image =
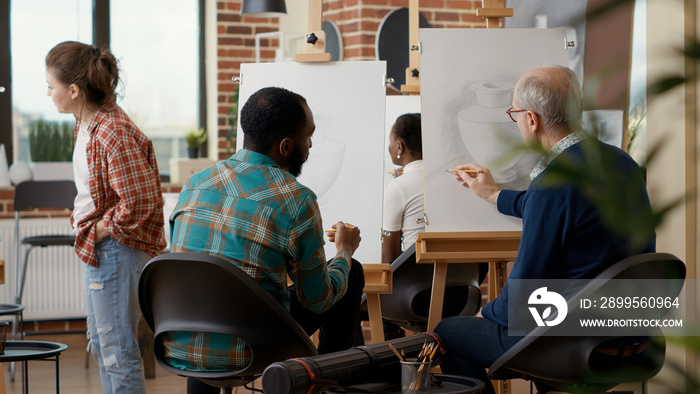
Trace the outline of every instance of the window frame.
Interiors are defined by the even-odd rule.
[[[12,112],[12,99],[11,64],[10,31],[11,33],[10,18],[10,0],[0,0],[0,21],[5,22],[0,24],[0,85],[5,88],[3,93],[0,93],[0,143],[5,145],[8,163],[12,162],[13,156],[12,129],[13,131]]]
[[[14,159],[13,148],[12,92],[11,47],[11,0],[0,0],[0,85],[6,89],[0,95],[0,143],[5,145],[8,162],[11,166]],[[207,108],[205,59],[205,44],[206,40],[205,31],[205,0],[196,0],[198,5],[199,43],[198,55],[199,75],[198,126],[206,130]],[[109,48],[111,39],[110,32],[110,0],[93,0],[93,42],[100,47]]]

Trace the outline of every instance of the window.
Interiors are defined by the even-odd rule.
[[[628,125],[629,134],[627,147],[630,154],[639,163],[644,163],[646,160],[646,109],[647,105],[646,90],[646,0],[635,1],[634,10],[632,45],[631,69],[630,88],[630,103]]]
[[[110,48],[120,62],[119,104],[149,138],[153,141],[161,174],[170,174],[169,162],[171,158],[186,157],[185,134],[190,130],[197,130],[204,125],[203,109],[205,105],[200,50],[203,22],[199,8],[205,4],[203,0],[184,0],[176,2],[165,0],[102,0],[97,11],[100,15],[94,15],[94,0],[0,0],[0,49],[10,48],[10,57],[0,56],[0,86],[6,87],[6,93],[0,93],[0,130],[12,130],[12,136],[3,136],[0,141],[10,145],[11,161],[30,161],[28,133],[29,121],[41,118],[52,121],[74,121],[71,114],[59,114],[47,93],[45,77],[45,56],[52,47],[61,41],[72,40],[93,44],[93,20],[109,21]],[[10,26],[8,33],[4,33],[2,25]]]
[[[14,161],[31,161],[28,136],[30,121],[41,118],[51,121],[69,121],[74,123],[74,117],[69,114],[59,114],[50,97],[47,96],[47,85],[45,77],[45,57],[51,48],[60,42],[71,40],[90,44],[92,40],[91,0],[35,0],[31,1],[12,1],[10,9],[10,18],[12,87],[11,92],[13,130],[12,139]]]
[[[119,104],[139,127],[153,142],[161,174],[169,174],[169,158],[187,157],[184,136],[190,130],[198,130],[199,72],[198,66],[199,52],[198,2],[194,0],[174,2],[167,0],[120,0],[111,2],[111,50],[120,61],[120,69],[123,86],[123,99]]]

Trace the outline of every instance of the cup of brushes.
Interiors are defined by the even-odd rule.
[[[404,354],[398,352],[393,345],[388,344],[400,360],[401,364],[401,394],[429,394],[431,386],[431,372],[432,362],[438,352],[438,347],[436,343],[425,343],[417,358],[406,358]]]

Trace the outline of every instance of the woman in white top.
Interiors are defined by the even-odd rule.
[[[402,166],[402,169],[397,171],[397,176],[387,187],[384,194],[382,258],[382,263],[390,263],[409,247],[414,244],[417,233],[424,230],[424,223],[417,223],[417,219],[422,218],[424,210],[423,189],[423,172],[421,126],[421,115],[418,113],[399,115],[391,130],[388,150],[394,164]]]

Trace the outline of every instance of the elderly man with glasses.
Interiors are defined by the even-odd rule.
[[[512,106],[506,113],[517,123],[525,144],[542,147],[547,153],[534,168],[531,174],[532,182],[526,191],[500,190],[488,169],[474,164],[462,165],[458,169],[481,170],[476,172],[459,171],[455,177],[460,183],[481,198],[496,205],[500,213],[523,219],[523,230],[516,261],[508,279],[590,279],[618,261],[632,254],[655,251],[655,238],[653,228],[645,229],[648,237],[641,247],[634,251],[624,234],[616,233],[601,221],[599,209],[576,185],[565,181],[552,183],[552,174],[564,166],[580,165],[589,158],[586,152],[594,152],[607,163],[613,163],[616,171],[622,171],[626,189],[632,191],[636,212],[650,212],[651,208],[641,171],[635,161],[622,150],[595,140],[582,129],[582,95],[580,85],[574,72],[567,68],[555,66],[533,69],[524,74],[516,85]],[[442,368],[443,373],[471,376],[486,382],[485,393],[493,393],[494,389],[488,380],[485,369],[523,337],[509,334],[508,309],[508,283],[499,297],[484,306],[481,311],[482,317],[451,317],[440,322],[435,331],[445,342],[448,352]],[[538,386],[539,392],[546,392],[548,388]]]

